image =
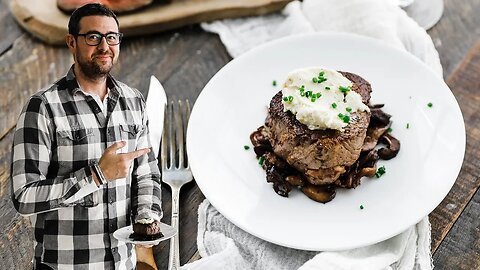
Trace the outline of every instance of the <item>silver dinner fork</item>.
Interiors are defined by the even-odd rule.
[[[172,102],[166,106],[165,110],[164,127],[164,131],[162,135],[161,148],[161,157],[162,181],[171,187],[172,195],[172,210],[171,225],[177,230],[177,234],[170,240],[169,270],[176,270],[180,268],[179,247],[179,196],[181,187],[188,182],[192,181],[193,177],[186,156],[185,145],[185,140],[186,128],[190,113],[190,105],[188,99],[185,102],[179,101],[176,105]]]

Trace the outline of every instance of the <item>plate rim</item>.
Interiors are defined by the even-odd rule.
[[[132,231],[133,233],[133,224],[127,225],[118,229],[114,231],[113,235],[116,240],[120,242],[128,243],[138,245],[156,245],[163,241],[170,239],[178,233],[174,227],[168,224],[167,224],[160,222],[160,226],[164,228],[167,228],[176,231],[172,234],[167,236],[165,234],[164,236],[154,240],[142,241],[137,241],[128,239],[124,239],[124,238],[120,239],[118,234],[125,230],[128,231]]]

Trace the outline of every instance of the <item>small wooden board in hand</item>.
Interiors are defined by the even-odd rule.
[[[154,2],[151,6],[128,14],[118,16],[122,32],[127,36],[141,35],[159,32],[191,24],[220,19],[254,15],[261,15],[281,9],[293,0],[174,0],[168,4],[163,4]],[[68,33],[67,28],[69,16],[58,9],[56,4],[56,0],[44,0],[40,1],[22,0],[12,0],[11,5],[11,11],[18,23],[26,30],[46,43],[58,45],[65,44],[65,35]]]

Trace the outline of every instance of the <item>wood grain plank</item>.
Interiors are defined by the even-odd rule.
[[[0,31],[0,56],[7,50],[11,47],[15,40],[20,37],[23,33],[11,14],[9,8],[9,4],[11,0],[0,0],[0,26],[1,24]]]
[[[19,114],[26,100],[34,93],[51,84],[61,76],[65,74],[72,62],[72,57],[66,48],[47,46],[37,40],[33,39],[28,35],[23,35],[15,41],[11,49],[0,57],[0,98],[0,112],[0,139],[15,125]]]
[[[432,226],[432,251],[435,252],[467,205],[480,186],[480,159],[478,159],[480,151],[480,116],[479,112],[480,96],[478,92],[480,89],[480,41],[470,51],[461,64],[448,79],[447,82],[455,96],[461,108],[465,122],[467,141],[465,157],[462,167],[456,182],[446,197],[436,209],[429,215]],[[466,253],[468,249],[464,247]]]
[[[478,16],[480,9],[480,1],[476,0],[469,0],[460,2],[455,0],[444,0],[444,12],[440,20],[428,33],[432,38],[440,56],[444,72],[444,77],[447,78],[459,64],[467,53],[475,44],[480,36],[480,16]]]
[[[33,257],[33,232],[31,228],[29,219],[19,215],[14,208],[10,198],[10,183],[9,181],[10,173],[9,169],[11,161],[11,155],[10,155],[13,138],[13,131],[9,131],[0,142],[0,227],[2,232],[0,235],[0,269],[32,269],[31,260]]]
[[[480,269],[480,220],[479,216],[480,210],[480,191],[479,189],[473,198],[462,213],[460,217],[439,247],[433,257],[435,269],[446,270],[454,269],[463,270]]]

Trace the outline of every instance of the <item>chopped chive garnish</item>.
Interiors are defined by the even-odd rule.
[[[311,102],[315,102],[316,100],[316,96],[312,96],[311,98]]]
[[[250,148],[248,145],[244,145],[244,149],[247,150],[251,149]]]
[[[350,119],[351,118],[347,115],[343,115],[342,113],[339,113],[338,116],[343,122],[348,123],[349,123]]]
[[[364,208],[364,206],[362,205],[360,205],[360,209],[363,210]]]
[[[300,92],[300,96],[304,97],[306,95],[304,91],[302,89]]]
[[[319,77],[323,77],[325,73],[326,72],[322,71],[319,73]]]
[[[288,97],[283,97],[283,101],[287,102],[288,101]]]
[[[376,173],[375,174],[376,177],[379,178],[384,174],[386,173],[386,170],[384,166],[382,166],[378,168]]]
[[[351,112],[352,110],[352,108],[351,107],[347,107],[346,110],[347,112]]]
[[[431,102],[430,102],[426,105],[431,108],[432,106],[433,108],[433,103]]]
[[[318,98],[322,96],[320,92],[316,93],[316,98]]]
[[[406,125],[407,130],[408,128],[409,130],[410,125],[408,122]]]
[[[331,106],[332,108],[336,108],[337,106],[337,104],[336,103],[332,103]]]
[[[327,79],[323,77],[319,77],[318,79],[318,83],[323,83],[321,82],[327,81]]]
[[[261,156],[260,157],[258,163],[258,164],[263,165],[265,158],[263,155]]]
[[[293,96],[289,96],[288,98],[288,102],[292,102],[293,100]]]
[[[319,80],[315,77],[313,78],[312,79],[313,83],[317,83],[318,81]]]
[[[345,94],[349,92],[350,91],[350,87],[347,87],[339,86],[339,90],[343,93]]]
[[[388,133],[390,133],[394,130],[393,129],[389,127],[387,130]]]
[[[325,88],[326,90],[330,90],[330,87],[326,86]]]
[[[277,85],[277,81],[275,80],[273,80],[272,85],[275,86]]]

